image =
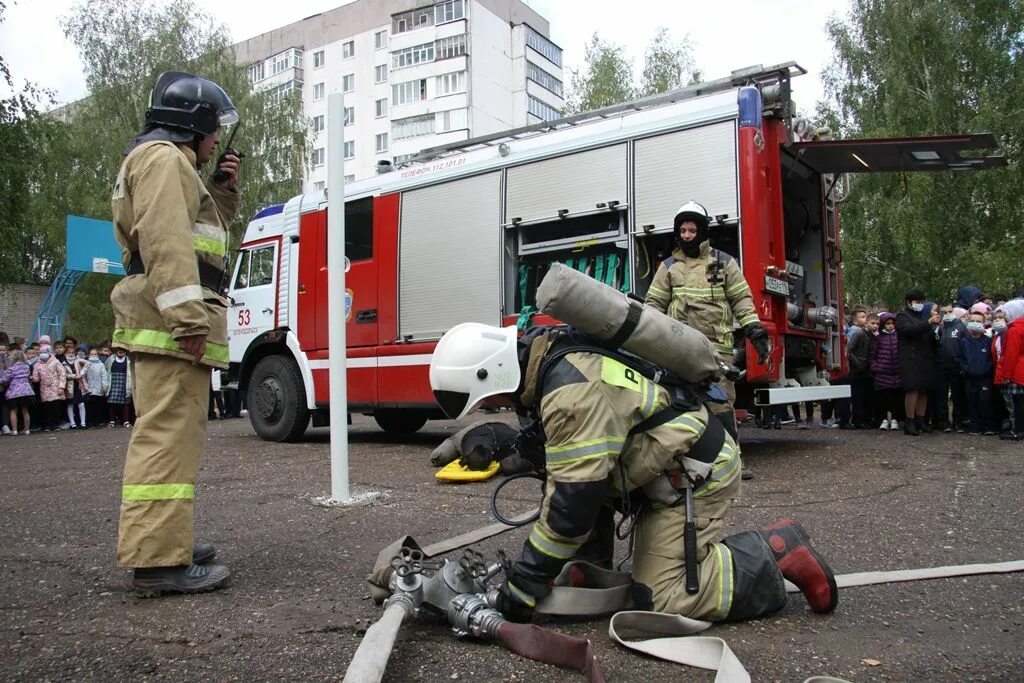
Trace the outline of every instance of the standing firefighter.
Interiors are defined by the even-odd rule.
[[[462,418],[484,400],[499,397],[513,401],[520,412],[538,420],[544,437],[543,453],[546,482],[541,512],[516,562],[509,568],[495,605],[510,619],[528,622],[538,601],[549,593],[551,581],[569,560],[585,558],[608,568],[612,559],[614,504],[637,513],[632,575],[636,607],[717,621],[749,619],[774,613],[785,604],[784,576],[801,588],[815,612],[833,611],[839,598],[832,570],[810,547],[806,532],[793,520],[781,521],[762,531],[745,531],[716,541],[725,528],[725,518],[740,489],[740,459],[738,449],[695,387],[678,384],[670,389],[651,380],[625,356],[591,345],[563,328],[536,328],[519,340],[515,327],[500,328],[466,322],[448,331],[434,350],[429,377],[438,403],[451,418]],[[697,530],[687,532],[688,520]]]
[[[703,205],[690,201],[677,211],[673,223],[677,244],[671,255],[659,267],[647,293],[645,303],[698,330],[714,344],[724,362],[731,363],[733,356],[733,322],[734,316],[757,352],[759,364],[766,362],[771,349],[769,336],[760,324],[754,307],[750,289],[737,263],[731,256],[710,247],[708,214]],[[729,398],[729,409],[720,412],[719,417],[731,435],[737,438],[737,428],[731,406],[735,399],[735,391],[732,382],[723,379],[721,383]]]
[[[236,187],[239,158],[228,153],[218,162],[219,180],[203,182],[197,170],[212,158],[220,138],[220,126],[238,122],[238,114],[224,90],[209,80],[182,72],[161,73],[151,94],[145,130],[129,145],[113,190],[112,205],[115,230],[128,275],[114,288],[111,299],[115,317],[114,346],[130,351],[134,363],[133,394],[138,417],[126,455],[117,558],[120,566],[133,568],[133,586],[141,594],[202,592],[224,586],[231,574],[226,566],[209,564],[215,553],[213,545],[193,543],[193,503],[196,474],[205,434],[211,368],[228,367],[226,301],[221,294],[226,261],[227,228],[237,212],[240,196]]]

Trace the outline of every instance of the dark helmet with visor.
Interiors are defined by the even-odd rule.
[[[211,135],[217,132],[220,126],[235,123],[239,120],[238,113],[226,92],[217,84],[207,79],[183,72],[164,72],[158,76],[151,94],[146,116],[147,124],[182,129],[201,135]]]

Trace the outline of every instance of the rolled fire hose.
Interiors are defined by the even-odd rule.
[[[537,289],[537,304],[541,311],[605,342],[610,346],[623,349],[670,370],[686,381],[700,382],[724,370],[714,346],[704,335],[689,326],[637,301],[630,299],[624,294],[562,264],[554,263]]]

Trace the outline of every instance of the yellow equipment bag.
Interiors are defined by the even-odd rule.
[[[459,460],[455,460],[444,467],[435,473],[435,478],[442,481],[465,482],[483,481],[493,477],[500,471],[500,464],[496,461],[492,461],[485,470],[472,470],[462,465]]]

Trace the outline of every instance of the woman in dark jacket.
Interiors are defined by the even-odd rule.
[[[936,388],[936,376],[937,372],[936,355],[937,333],[941,319],[937,305],[925,303],[925,293],[920,289],[916,288],[909,291],[905,297],[906,305],[896,316],[895,322],[899,343],[899,359],[901,379],[906,392],[904,397],[906,416],[904,430],[907,435],[918,436],[922,431],[931,432],[933,428],[925,423],[928,394]]]

